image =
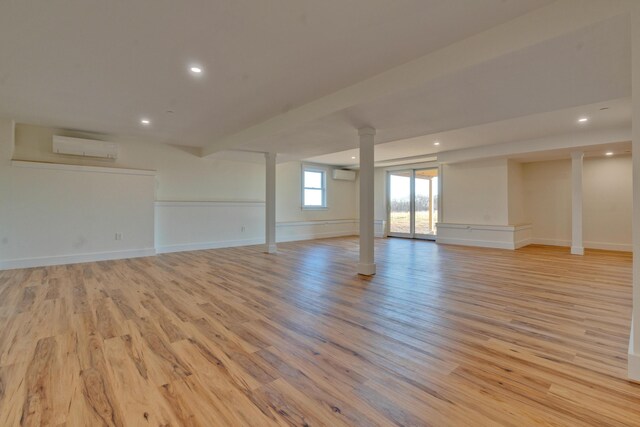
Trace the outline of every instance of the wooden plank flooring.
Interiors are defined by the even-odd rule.
[[[501,426],[640,426],[640,386],[626,381],[626,362],[631,306],[631,255],[590,250],[583,258],[569,255],[566,249],[532,246],[514,252],[438,245],[429,242],[395,239],[377,240],[378,274],[372,279],[354,276],[358,245],[353,237],[279,245],[279,255],[267,255],[252,247],[170,254],[148,258],[0,272],[0,426],[169,426],[323,426]]]

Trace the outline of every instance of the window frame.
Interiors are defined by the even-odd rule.
[[[328,168],[316,165],[302,164],[301,171],[301,186],[300,184],[301,192],[301,201],[300,205],[302,210],[328,210],[328,199],[327,195],[328,191],[327,186],[327,182]],[[322,206],[309,205],[305,205],[305,189],[315,190],[322,189]],[[309,187],[305,187],[305,172],[313,172],[322,174],[321,188]]]

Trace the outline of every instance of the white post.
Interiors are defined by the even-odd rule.
[[[359,222],[360,236],[360,257],[357,269],[358,274],[365,275],[374,275],[376,272],[376,266],[374,258],[374,143],[375,129],[371,128],[364,128],[359,129],[360,145],[360,214]]]
[[[628,375],[631,380],[640,381],[640,5],[636,4],[633,11],[631,26],[632,30],[632,144],[633,193],[632,236],[633,258],[632,300],[633,300],[632,320],[628,360]]]
[[[277,251],[276,240],[276,153],[265,153],[266,177],[265,217],[266,218],[265,229],[265,253],[274,253]]]
[[[576,255],[584,255],[583,238],[583,162],[584,152],[571,152],[572,162],[572,235],[571,254]]]

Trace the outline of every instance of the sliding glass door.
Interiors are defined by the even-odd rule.
[[[413,175],[413,171],[404,171],[390,172],[388,177],[389,181],[389,235],[401,237],[411,237],[413,228],[412,211],[412,195],[413,191],[412,187]]]
[[[438,169],[433,168],[429,169],[419,169],[388,172],[388,212],[389,236],[399,237],[429,239],[435,239],[438,216]]]

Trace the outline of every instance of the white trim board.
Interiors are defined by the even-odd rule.
[[[514,250],[530,244],[532,227],[530,224],[516,225],[492,225],[470,224],[444,223],[438,223],[437,226],[438,233],[435,240],[439,244],[446,244],[470,246]]]
[[[91,172],[117,174],[155,176],[157,171],[152,170],[132,169],[96,166],[90,166],[54,163],[13,160],[11,162],[11,166],[15,167],[56,170],[80,172]]]
[[[157,255],[155,248],[146,248],[144,249],[138,249],[118,251],[89,253],[68,255],[17,259],[0,261],[0,270],[40,267],[101,261],[145,257]]]

